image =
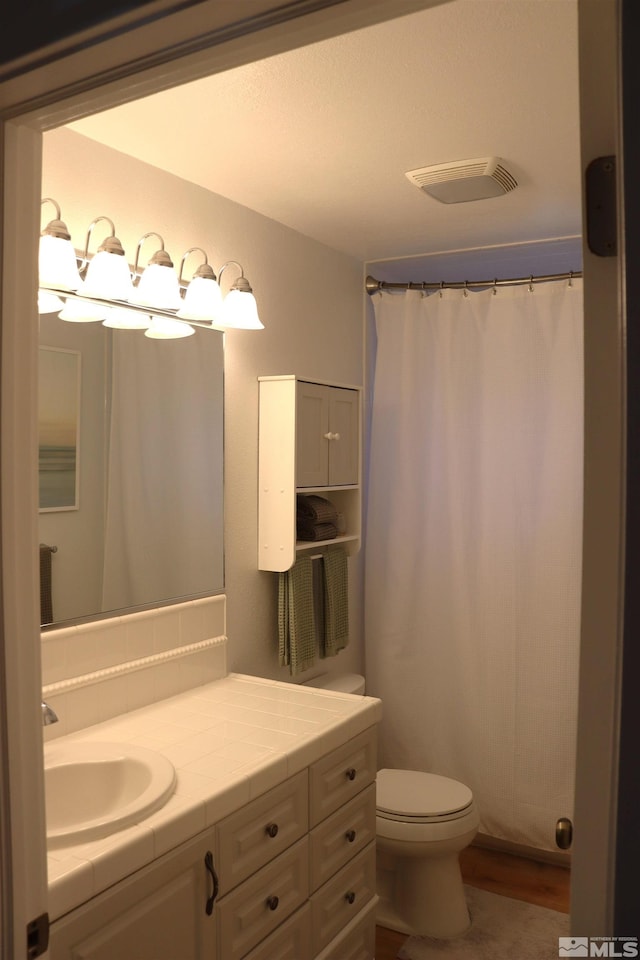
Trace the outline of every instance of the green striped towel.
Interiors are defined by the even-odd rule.
[[[280,666],[289,665],[291,675],[295,675],[309,669],[314,665],[316,656],[316,629],[314,613],[313,573],[311,557],[299,557],[290,570],[279,573],[278,606],[279,660]]]
[[[347,646],[349,639],[348,586],[348,574],[347,557],[344,548],[338,546],[327,549],[323,558],[324,580],[324,640],[321,647],[321,657],[337,656],[338,652]]]

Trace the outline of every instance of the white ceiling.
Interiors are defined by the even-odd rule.
[[[363,261],[379,261],[445,251],[580,235],[581,227],[576,0],[454,0],[448,3],[194,82],[71,124],[76,131],[240,203]],[[494,199],[458,204],[440,204],[410,183],[404,172],[424,165],[498,155],[519,183],[512,193]]]

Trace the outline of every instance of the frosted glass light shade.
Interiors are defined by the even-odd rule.
[[[223,326],[236,329],[265,329],[259,318],[256,301],[252,293],[235,289],[231,289],[224,299],[221,322]]]
[[[158,309],[178,310],[182,304],[177,276],[172,268],[158,263],[151,263],[145,269],[140,278],[138,285],[130,299],[137,304],[144,306],[154,307]]]
[[[64,307],[64,301],[55,295],[45,291],[39,290],[38,295],[38,310],[39,314],[59,313]]]
[[[133,310],[129,310],[122,308],[107,308],[108,312],[103,321],[103,325],[110,328],[121,329],[147,329],[152,319],[146,315]]]
[[[40,237],[39,248],[39,282],[41,286],[53,287],[57,289],[75,291],[81,283],[81,278],[78,271],[75,250],[70,240],[69,240],[47,234]]]
[[[70,322],[102,322],[109,308],[94,304],[72,299],[68,299],[63,309],[59,314],[60,319]]]
[[[154,339],[177,339],[190,336],[195,333],[195,329],[186,323],[180,321],[167,318],[151,316],[151,324],[144,334],[147,337]]]
[[[89,263],[85,279],[76,292],[84,296],[123,301],[127,301],[133,297],[134,290],[127,261],[124,256],[104,250],[96,253]]]
[[[188,285],[183,303],[177,313],[177,317],[188,320],[192,320],[202,322],[221,323],[223,300],[219,285],[216,280],[204,277],[195,276]]]

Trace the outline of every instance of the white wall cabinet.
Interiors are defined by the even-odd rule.
[[[259,524],[258,567],[263,570],[284,571],[292,566],[299,552],[320,550],[328,545],[342,543],[350,554],[359,550],[361,529],[361,391],[359,387],[314,381],[288,376],[259,378]],[[320,495],[332,501],[343,518],[344,528],[335,539],[323,541],[296,541],[296,497],[298,493]]]
[[[323,488],[341,485],[357,485],[359,481],[359,394],[357,390],[296,380],[296,484],[298,488]]]
[[[371,728],[235,812],[216,825],[55,922],[51,927],[50,960],[256,960],[325,960],[329,958],[373,960],[375,935],[375,808],[376,728]],[[213,904],[214,879],[204,860],[208,853],[215,863],[217,898]],[[320,805],[310,804],[310,785],[324,797]]]

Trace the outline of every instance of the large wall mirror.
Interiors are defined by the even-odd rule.
[[[50,313],[40,317],[40,488],[41,620],[44,627],[222,591],[224,587],[223,502],[223,333],[197,328],[195,335],[176,340],[153,340],[138,330],[109,329],[100,323],[69,323]]]

